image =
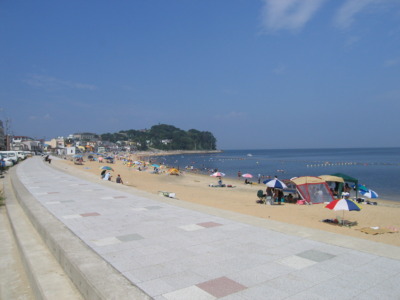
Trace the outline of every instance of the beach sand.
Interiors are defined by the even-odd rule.
[[[378,205],[362,205],[362,211],[344,211],[344,220],[357,221],[358,225],[351,227],[339,226],[321,222],[324,219],[332,219],[343,215],[343,211],[335,211],[325,208],[325,204],[305,205],[290,204],[286,203],[282,205],[267,205],[258,203],[257,191],[261,189],[265,191],[265,184],[246,185],[240,180],[224,178],[224,184],[235,186],[234,188],[223,188],[209,187],[209,184],[217,184],[218,179],[209,176],[184,172],[178,176],[166,173],[158,174],[151,174],[152,167],[144,171],[139,171],[133,167],[129,167],[118,159],[112,164],[100,163],[96,161],[84,161],[84,165],[76,165],[70,160],[52,160],[52,162],[63,169],[67,169],[64,164],[69,165],[68,169],[79,170],[90,173],[100,181],[100,167],[107,165],[112,167],[112,181],[116,184],[115,179],[119,173],[125,184],[150,193],[157,194],[161,191],[176,193],[176,199],[253,216],[341,234],[392,245],[400,246],[400,232],[386,233],[376,235],[363,233],[359,229],[367,227],[392,227],[400,229],[400,205],[395,202],[377,199]]]

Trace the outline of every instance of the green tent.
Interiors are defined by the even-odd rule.
[[[335,176],[343,178],[344,182],[347,183],[354,183],[354,184],[356,188],[356,197],[358,197],[358,179],[352,177],[342,173],[336,173],[330,175]],[[344,184],[342,183],[336,183],[335,191],[336,189],[339,196],[342,192],[344,188]]]

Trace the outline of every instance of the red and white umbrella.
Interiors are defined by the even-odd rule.
[[[244,174],[240,177],[247,178],[253,178],[253,175],[252,175],[248,173]]]
[[[324,207],[337,211],[339,210],[350,211],[359,211],[362,209],[361,208],[358,204],[351,200],[342,198],[344,199],[342,199],[334,200]]]
[[[212,174],[209,176],[216,177],[224,177],[225,175],[225,173],[220,172],[216,172]]]
[[[327,205],[324,207],[327,208],[337,211],[342,210],[343,212],[343,225],[344,223],[344,211],[359,211],[362,209],[361,208],[358,204],[351,200],[343,198],[344,199],[338,199],[331,202]]]

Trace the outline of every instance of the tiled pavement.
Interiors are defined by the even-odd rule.
[[[113,183],[91,182],[67,174],[44,164],[40,158],[32,158],[18,166],[17,175],[35,199],[93,250],[133,283],[155,299],[180,299],[184,300],[201,299],[390,299],[400,299],[400,261],[396,259],[322,242],[243,223],[227,218],[169,204],[151,197],[146,197],[118,188]]]

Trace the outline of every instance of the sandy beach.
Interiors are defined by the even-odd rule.
[[[333,211],[326,208],[324,204],[306,205],[289,204],[277,205],[266,205],[257,203],[257,193],[259,189],[265,190],[265,184],[246,185],[240,180],[224,178],[224,184],[235,186],[231,188],[226,187],[222,188],[209,187],[210,184],[217,184],[218,179],[205,175],[194,174],[184,171],[178,176],[166,173],[152,174],[153,167],[143,171],[138,171],[137,167],[130,167],[121,160],[117,160],[112,164],[108,164],[85,160],[82,165],[76,165],[72,160],[61,159],[51,162],[66,170],[79,170],[90,173],[100,181],[100,167],[107,165],[113,168],[111,172],[112,180],[115,184],[116,176],[120,174],[124,184],[150,193],[157,194],[161,191],[175,193],[177,199],[203,205],[236,212],[257,217],[308,227],[383,243],[400,246],[400,232],[378,234],[374,235],[361,232],[361,228],[377,227],[382,228],[400,229],[400,203],[377,199],[378,205],[362,205],[362,211],[346,211],[344,215],[345,219],[351,221],[357,221],[358,225],[351,227],[338,226],[322,222],[323,219],[333,219],[337,216],[342,216],[342,211]]]

